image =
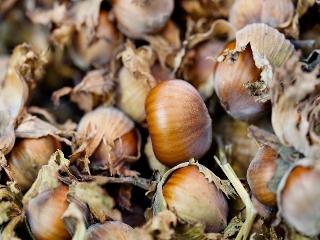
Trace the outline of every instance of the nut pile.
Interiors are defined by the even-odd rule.
[[[5,0],[0,2],[0,221],[1,239],[69,240],[113,239],[140,240],[200,239],[205,240],[232,239],[242,240],[249,239],[317,239],[320,235],[320,3],[315,0],[84,0],[31,0],[25,1]]]

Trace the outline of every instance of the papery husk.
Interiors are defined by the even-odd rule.
[[[275,28],[282,27],[288,25],[292,21],[294,14],[294,3],[290,0],[271,0],[267,1],[259,0],[250,0],[252,1],[244,0],[236,0],[232,7],[230,11],[230,15],[229,19],[230,23],[234,25],[238,29],[240,29],[251,23],[264,23],[270,26]]]
[[[118,92],[117,105],[126,113],[132,118],[136,121],[140,123],[144,121],[146,117],[144,107],[146,98],[149,92],[154,85],[155,87],[156,81],[151,73],[151,67],[155,61],[155,57],[153,52],[150,47],[144,46],[136,49],[132,42],[127,42],[126,47],[124,51],[120,53],[119,57],[121,57],[124,66],[121,69],[118,76],[118,83],[119,81]]]
[[[73,131],[66,131],[62,129],[60,129],[49,123],[40,119],[40,118],[37,117],[29,114],[24,116],[24,117],[20,123],[17,127],[15,131],[15,136],[19,138],[39,138],[47,136],[51,136],[60,142],[64,142],[66,144],[70,146],[72,145],[70,140],[67,138],[73,136]]]
[[[87,26],[83,26],[74,34],[70,50],[71,57],[74,63],[79,67],[83,69],[87,69],[91,65],[96,67],[100,67],[104,66],[109,63],[116,54],[117,51],[122,43],[122,39],[120,34],[117,30],[113,24],[109,19],[108,12],[101,11],[98,17],[99,21],[96,27],[95,31],[95,35],[94,39],[88,39],[87,33]]]
[[[315,237],[319,234],[320,204],[316,206],[315,205],[318,201],[318,197],[320,193],[316,186],[317,182],[311,183],[313,182],[309,182],[311,185],[310,186],[302,185],[303,187],[298,190],[302,190],[305,188],[306,193],[305,198],[306,202],[300,202],[302,207],[309,201],[311,200],[313,205],[314,209],[310,209],[304,214],[308,214],[312,213],[312,217],[303,216],[303,212],[299,217],[295,216],[297,218],[293,220],[291,216],[287,216],[283,209],[282,202],[282,193],[284,190],[285,185],[286,187],[287,180],[290,174],[295,168],[300,167],[309,168],[320,176],[320,167],[319,162],[315,162],[315,159],[306,158],[302,158],[297,162],[293,165],[291,167],[283,176],[277,190],[277,197],[278,215],[278,219],[281,215],[285,219],[287,223],[306,236]],[[311,198],[307,196],[312,193],[315,196]],[[300,207],[300,212],[304,210]],[[314,187],[314,190],[309,189]],[[317,178],[320,179],[320,177]],[[309,211],[312,210],[312,212]]]
[[[43,67],[46,62],[45,56],[42,54],[38,54],[33,51],[30,46],[26,44],[22,44],[15,48],[8,64],[8,69],[5,77],[0,80],[1,86],[2,86],[0,102],[0,114],[2,119],[0,128],[1,132],[0,137],[0,149],[5,155],[12,149],[15,140],[14,129],[19,119],[24,112],[24,108],[29,95],[29,91],[35,87],[36,81],[43,75]]]
[[[109,152],[108,155],[104,157],[108,159],[100,159],[107,162],[105,166],[96,166],[99,168],[110,171],[113,174],[127,174],[131,173],[125,169],[122,169],[125,162],[125,160],[134,161],[140,158],[140,134],[134,128],[134,122],[118,109],[111,107],[100,107],[86,114],[79,123],[77,132],[78,136],[74,147],[75,149],[70,157],[72,161],[82,162],[84,169],[88,172],[90,172],[89,167],[89,158],[92,157],[98,148],[102,148]],[[132,131],[136,131],[137,137],[137,156],[124,156],[126,155],[116,156],[115,147],[117,142],[121,144],[121,137]],[[121,149],[122,154],[126,150]]]
[[[52,189],[56,188],[60,183],[58,179],[59,173],[61,171],[69,173],[68,172],[68,168],[70,164],[70,161],[64,157],[64,155],[61,150],[57,150],[51,157],[49,160],[47,165],[42,166],[42,167],[39,172],[37,178],[31,187],[28,191],[23,197],[22,201],[25,206],[29,201],[31,199],[38,195],[41,192]]]
[[[183,78],[191,82],[199,91],[205,99],[211,96],[214,90],[214,74],[217,63],[215,60],[224,48],[225,44],[235,38],[235,32],[231,24],[224,20],[220,19],[209,24],[200,20],[191,24],[189,19],[189,24],[193,25],[192,29],[190,29],[186,41],[187,52],[181,64],[180,68]]]
[[[257,67],[260,68],[264,68],[269,64],[273,67],[279,67],[285,62],[286,62],[293,53],[294,49],[292,44],[287,40],[283,34],[265,24],[261,23],[248,25],[236,33],[236,50],[238,51],[246,47],[250,43],[251,48],[253,52],[253,56]],[[263,79],[263,72],[262,77]]]
[[[180,31],[178,27],[171,21],[169,21],[164,28],[159,32],[155,34],[151,35],[147,35],[143,36],[143,39],[147,41],[155,52],[158,60],[161,65],[162,68],[168,68],[167,66],[173,67],[172,66],[172,60],[175,56],[182,45],[182,43],[180,39]]]
[[[122,221],[121,213],[115,207],[115,202],[113,198],[109,196],[107,192],[100,186],[95,182],[73,182],[69,187],[69,191],[68,195],[71,197],[76,199],[85,204],[89,207],[91,213],[98,221],[102,223],[108,220],[115,220]]]
[[[200,1],[194,0],[182,0],[180,4],[184,10],[194,18],[204,18],[208,17],[219,18],[227,17],[229,14],[229,12],[234,0],[218,1],[220,0],[198,0]]]
[[[146,155],[149,166],[153,171],[157,171],[162,175],[169,170],[168,169],[168,168],[159,161],[156,157],[153,151],[151,139],[149,136],[147,139],[147,142],[145,146],[144,151],[145,155]]]
[[[86,112],[91,111],[95,107],[101,103],[107,103],[113,101],[114,93],[114,89],[115,83],[112,77],[112,73],[108,74],[105,70],[101,69],[97,69],[88,72],[83,78],[80,83],[73,88],[69,87],[65,87],[54,92],[52,96],[53,101],[56,106],[60,104],[60,98],[66,95],[70,95],[70,99],[78,105],[80,109]]]
[[[254,158],[255,154],[258,150],[258,146],[254,140],[248,137],[248,129],[249,125],[242,121],[232,119],[231,117],[225,116],[214,126],[215,128],[214,132],[221,138],[225,146],[228,146],[228,159],[230,164],[236,173],[239,178],[246,178],[247,169],[252,159]]]
[[[172,168],[165,173],[157,185],[156,192],[153,199],[152,207],[153,215],[156,216],[163,211],[168,209],[167,204],[163,195],[163,187],[166,182],[173,172],[178,169],[189,166],[194,166],[198,167],[199,171],[203,174],[210,183],[212,183],[227,196],[230,197],[235,196],[235,192],[228,181],[222,180],[218,177],[212,172],[204,166],[192,160],[189,162],[185,162],[178,165]],[[189,231],[194,232],[192,231],[193,227],[198,228],[197,223],[189,223],[183,219],[179,219],[180,224],[186,224],[190,227],[186,229],[180,233],[183,237]],[[197,232],[199,234],[198,237],[202,236],[204,231],[196,231],[192,234],[195,238]],[[204,230],[205,226],[204,227],[202,223],[200,228]]]
[[[226,50],[218,57],[217,61],[223,61],[226,56],[231,59],[237,59],[238,52],[242,52],[248,46],[251,48],[256,67],[261,68],[260,80],[255,83],[247,84],[246,87],[250,93],[256,98],[256,101],[265,102],[270,99],[269,89],[273,76],[273,69],[280,66],[288,60],[294,51],[293,45],[289,41],[285,39],[285,36],[272,27],[262,23],[254,23],[247,26],[240,30],[236,34],[236,47],[233,51]]]
[[[271,90],[272,97],[271,99],[273,104],[272,109],[272,122],[273,128],[277,136],[284,145],[293,147],[300,152],[311,158],[318,159],[320,152],[320,138],[318,130],[319,121],[320,101],[319,93],[320,80],[317,76],[319,70],[315,69],[312,73],[305,72],[301,69],[303,65],[299,60],[299,57],[295,54],[282,68],[276,69]]]

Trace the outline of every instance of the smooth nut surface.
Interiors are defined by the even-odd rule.
[[[146,112],[148,128],[152,142],[154,152],[159,161],[168,166],[173,166],[193,158],[201,158],[209,148],[212,140],[211,119],[207,109],[200,95],[192,85],[182,80],[171,80],[162,82],[152,89],[149,94],[146,101]]]

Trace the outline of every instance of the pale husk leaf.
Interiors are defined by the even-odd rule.
[[[104,189],[95,182],[86,183],[88,182],[74,182],[69,186],[70,190],[69,191],[69,195],[75,198],[88,205],[89,208],[94,217],[102,223],[108,220],[121,220],[121,213],[115,209],[115,202],[112,197],[110,197]]]
[[[71,101],[76,102],[79,108],[87,112],[90,111],[100,103],[106,102],[112,100],[113,94],[114,82],[112,78],[107,74],[105,70],[101,69],[96,69],[98,70],[93,70],[88,72],[81,81],[80,83],[73,88],[67,87],[58,90],[53,93],[52,98],[55,104],[58,105],[60,98],[66,95],[70,95]]]
[[[276,70],[271,90],[273,106],[272,109],[272,123],[274,131],[282,143],[283,145],[292,146],[297,150],[305,155],[317,160],[320,153],[320,139],[318,129],[319,119],[318,112],[319,114],[320,102],[319,93],[320,79],[316,77],[318,73],[316,69],[310,73],[304,72],[302,69],[302,64],[299,60],[299,56],[293,56],[283,67]]]
[[[9,61],[6,75],[0,80],[2,88],[1,90],[0,107],[0,114],[3,120],[0,127],[0,150],[5,154],[9,152],[12,148],[15,140],[14,131],[18,120],[23,113],[26,102],[28,98],[30,89],[34,88],[36,81],[43,75],[43,67],[46,62],[45,55],[34,52],[30,46],[26,44],[23,44],[18,46],[14,49]]]

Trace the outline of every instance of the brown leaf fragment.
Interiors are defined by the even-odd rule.
[[[115,85],[113,79],[107,74],[105,70],[100,69],[98,70],[93,70],[87,73],[78,85],[73,88],[68,87],[64,87],[54,92],[52,96],[53,101],[55,105],[58,105],[60,98],[66,95],[70,95],[71,100],[78,104],[79,108],[87,112],[91,110],[99,104],[107,101],[112,99],[112,91]]]

